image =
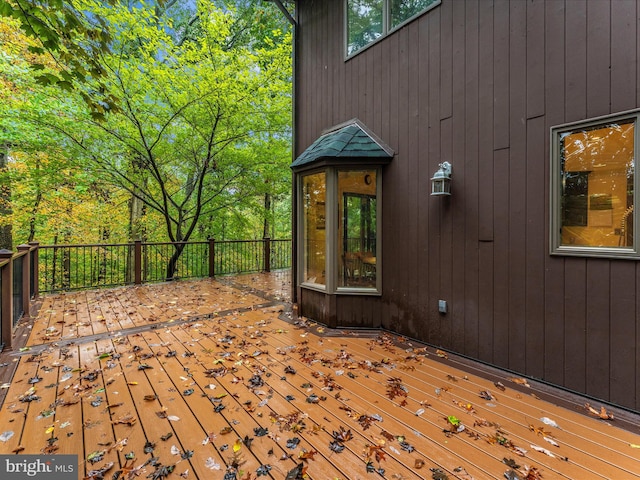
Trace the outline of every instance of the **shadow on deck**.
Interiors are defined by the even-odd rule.
[[[598,405],[585,406],[584,400],[381,331],[334,331],[305,319],[291,318],[289,272],[272,273],[68,293],[46,296],[33,324],[22,326],[24,348],[0,356],[3,403],[0,412],[0,454],[78,454],[78,479],[184,478],[203,479],[354,479],[367,478],[554,479],[640,479],[640,429],[637,416]]]

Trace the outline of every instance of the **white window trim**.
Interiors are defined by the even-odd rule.
[[[550,128],[550,222],[549,243],[551,255],[625,259],[640,259],[640,239],[638,232],[640,215],[636,206],[639,198],[640,175],[637,169],[638,157],[640,153],[640,110],[634,110],[555,126]],[[633,226],[634,225],[633,245],[629,247],[596,247],[565,245],[561,245],[561,225],[562,217],[560,145],[559,139],[561,134],[579,129],[628,120],[634,120],[634,177],[633,181],[634,197]]]
[[[440,5],[443,0],[436,0],[430,5],[425,8],[396,26],[391,27],[391,10],[389,4],[389,0],[383,0],[383,17],[382,34],[376,39],[366,45],[351,53],[348,52],[349,43],[348,18],[348,0],[344,0],[343,5],[344,23],[343,21],[344,45],[345,60],[350,59],[373,46],[388,36],[429,11]]]

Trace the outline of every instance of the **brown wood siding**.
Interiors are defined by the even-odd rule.
[[[301,314],[345,326],[382,327],[508,369],[635,410],[640,410],[640,266],[636,261],[549,256],[549,131],[551,126],[640,107],[640,34],[637,21],[640,11],[638,1],[536,0],[448,0],[350,59],[344,57],[344,5],[342,0],[298,1],[297,155],[313,142],[323,130],[356,116],[393,148],[397,155],[383,173],[382,297],[338,296],[331,300],[321,293],[300,291]],[[452,198],[430,197],[430,177],[445,159],[453,164]],[[439,298],[449,302],[446,316],[437,312]]]

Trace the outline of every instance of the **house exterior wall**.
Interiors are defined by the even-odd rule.
[[[640,107],[638,92],[640,85],[640,4],[634,0],[549,0],[448,0],[352,58],[344,60],[344,0],[297,1],[298,28],[296,50],[296,157],[326,129],[352,118],[359,118],[397,153],[383,172],[382,297],[330,296],[298,290],[301,314],[309,313],[336,326],[378,326],[507,369],[634,410],[640,410],[640,264],[633,260],[550,256],[549,251],[550,127]],[[430,178],[444,160],[453,164],[452,196],[447,199],[430,196]],[[448,314],[438,314],[438,299],[448,301]]]

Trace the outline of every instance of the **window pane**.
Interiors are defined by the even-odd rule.
[[[390,0],[390,8],[391,28],[394,28],[424,10],[431,5],[440,1],[438,0]]]
[[[342,287],[376,287],[376,267],[377,263],[376,252],[377,207],[376,186],[376,170],[366,170],[364,171],[342,171],[338,173],[338,193],[340,201],[339,210],[340,221],[339,230],[340,243],[339,248],[339,274],[338,285]]]
[[[633,245],[633,228],[632,215],[634,203],[634,136],[635,124],[631,122],[618,122],[564,133],[560,137],[561,194],[562,203],[561,244],[570,246],[615,247],[627,247]]]
[[[347,25],[348,33],[347,52],[349,55],[353,53],[372,42],[383,34],[383,0],[347,0]]]
[[[326,235],[325,231],[326,213],[325,203],[326,199],[326,176],[324,172],[302,177],[303,203],[304,207],[303,216],[303,248],[304,252],[303,277],[304,282],[325,285]]]

